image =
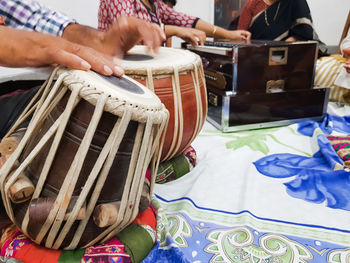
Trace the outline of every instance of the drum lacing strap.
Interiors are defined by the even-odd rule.
[[[59,68],[58,67],[54,69],[50,76],[42,85],[30,102],[18,118],[16,122],[11,128],[8,132],[4,137],[3,139],[7,137],[13,133],[23,122],[25,120],[31,115],[33,111],[37,108],[38,102],[33,107],[34,102],[38,99],[39,96],[47,86],[51,86],[52,83],[57,72]]]
[[[157,137],[154,141],[154,146],[153,144],[154,149],[152,149],[152,153],[154,153],[153,163],[151,169],[150,193],[150,197],[152,197],[155,181],[158,168],[160,161],[161,156],[164,143],[166,135],[166,130],[169,120],[169,113],[168,111],[164,111],[162,112],[163,118],[162,116],[163,122],[159,125]]]
[[[72,249],[76,247],[84,230],[89,218],[94,210],[97,200],[101,192],[110,169],[119,148],[119,146],[129,124],[131,116],[131,107],[128,107],[125,112],[122,118],[119,118],[114,127],[107,141],[104,146],[96,163],[83,189],[81,194],[85,193],[85,197],[89,192],[97,176],[100,171],[103,164],[105,164],[96,184],[94,191],[87,208],[86,218],[81,222],[76,232],[76,235],[67,249]],[[102,234],[96,238],[97,241],[104,237],[105,234]],[[128,170],[128,174],[133,176],[133,171]],[[128,178],[125,184],[126,189],[128,185]],[[124,197],[122,199],[121,206],[125,206],[123,203]],[[96,170],[95,174],[92,173]],[[79,208],[76,210],[79,211]],[[121,212],[119,209],[119,213]]]
[[[168,159],[171,156],[175,154],[178,150],[181,144],[183,136],[183,113],[182,104],[181,91],[179,77],[179,72],[178,67],[174,66],[173,68],[174,74],[172,77],[172,81],[174,100],[174,113],[175,117],[174,122],[174,134],[173,138],[172,143],[168,152],[164,159]]]
[[[28,141],[31,137],[36,128],[36,123],[41,120],[41,116],[47,109],[50,105],[50,102],[56,93],[62,82],[65,75],[61,75],[57,80],[53,88],[48,85],[46,86],[42,96],[40,99],[39,103],[42,107],[37,107],[35,116],[33,116],[24,136],[20,142],[16,149],[2,167],[0,171],[0,183],[2,187],[1,192],[2,197],[4,202],[5,208],[10,219],[14,220],[13,212],[10,201],[6,193],[9,189],[9,188],[15,181],[27,166],[29,163],[29,156],[25,159],[17,170],[8,178],[7,177],[10,172],[21,154]],[[54,70],[50,78],[56,73]],[[51,90],[50,94],[45,90]],[[33,154],[32,159],[37,155]],[[41,139],[44,141],[46,138]],[[44,143],[40,146],[43,147]],[[8,179],[6,183],[5,182],[6,179]],[[48,95],[46,99],[47,93]],[[38,152],[34,152],[35,154]]]
[[[207,114],[207,90],[205,77],[204,72],[203,65],[201,62],[199,65],[199,74],[197,74],[201,77],[203,86],[203,93],[204,91],[203,97],[205,98],[203,102],[202,100],[202,111],[204,107],[205,112],[203,112],[203,116],[202,121],[200,126],[201,128],[204,124]]]
[[[61,113],[62,118],[60,122],[54,138],[50,148],[48,156],[47,156],[43,167],[40,174],[39,179],[37,183],[36,188],[32,197],[32,200],[39,197],[44,184],[48,175],[56,153],[65,130],[71,115],[75,106],[80,99],[78,96],[81,85],[75,89],[73,89],[68,101],[66,108],[62,114]],[[47,231],[51,225],[57,212],[57,209],[53,208],[50,212],[48,217],[35,240],[38,243],[40,243],[44,237]],[[22,223],[22,228],[26,230],[28,225],[29,219],[29,208],[26,213],[25,217]],[[46,136],[49,136],[49,134],[45,134],[41,140],[45,139]],[[52,99],[47,99],[50,101]]]
[[[136,217],[138,213],[138,205],[140,201],[141,195],[146,173],[149,163],[151,159],[151,146],[154,140],[152,140],[156,125],[155,127],[153,124],[153,117],[149,112],[147,122],[145,126],[139,155],[137,161],[137,165],[135,171],[135,175],[139,176],[134,176],[128,199],[129,199],[127,210],[124,215],[125,220],[124,224],[117,227],[117,224],[111,226],[110,228],[111,232],[101,241],[103,242],[107,240],[112,237],[120,231],[126,226],[130,224]]]
[[[191,73],[195,89],[196,102],[197,110],[197,114],[196,125],[193,133],[191,138],[185,148],[187,148],[192,142],[198,134],[200,131],[201,126],[202,128],[203,123],[202,106],[201,89],[198,76],[199,74],[197,64],[194,63],[193,65],[194,69],[194,73],[193,70]]]
[[[37,143],[31,152],[22,163],[19,167],[17,167],[16,173],[15,173],[11,175],[11,179],[7,181],[8,185],[5,186],[5,191],[7,192],[11,186],[13,182],[17,180],[21,175],[27,167],[30,162],[34,159],[37,154],[41,149],[49,140],[56,131],[59,125],[59,123],[62,118],[62,116],[60,116],[50,128],[47,132],[48,136],[42,140]],[[47,116],[51,111],[63,97],[67,90],[64,86],[54,99],[52,103],[45,111],[42,115],[43,115]]]
[[[68,207],[69,203],[67,199],[70,201],[80,173],[95,133],[100,120],[104,111],[104,106],[107,100],[107,96],[103,92],[98,99],[96,104],[95,109],[87,129],[72,163],[66,175],[58,195],[54,204],[51,210],[57,209],[57,213],[53,219],[52,226],[50,231],[47,237],[46,244],[47,247],[52,247],[58,232],[61,228],[62,223]],[[54,246],[55,250],[59,248],[69,230],[70,229],[65,226],[59,236],[59,239],[55,242]],[[79,206],[77,213],[78,213],[81,206]],[[73,206],[77,208],[77,203]]]
[[[72,249],[76,248],[78,244],[88,222],[93,212],[95,207],[112,165],[115,157],[118,151],[120,144],[129,124],[131,117],[131,112],[130,108],[127,108],[122,117],[118,119],[114,126],[112,131],[105,144],[92,171],[89,176],[88,180],[89,184],[94,181],[94,177],[98,176],[94,189],[89,202],[87,205],[86,210],[85,218],[81,220],[78,227],[76,231],[73,239],[67,249]],[[89,185],[86,183],[82,189],[88,191],[93,184]],[[105,236],[105,231],[97,237],[95,242],[99,241],[99,240]],[[123,201],[121,205],[123,207]]]
[[[150,68],[147,68],[147,72],[146,87],[154,92],[154,88],[153,77],[152,68],[148,67]]]

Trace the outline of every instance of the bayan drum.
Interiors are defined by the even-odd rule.
[[[51,248],[73,249],[79,247],[87,247],[111,237],[131,223],[138,213],[141,194],[147,169],[151,172],[151,193],[154,183],[155,173],[160,157],[163,133],[167,123],[169,114],[159,99],[150,91],[137,82],[127,77],[105,77],[90,71],[68,70],[57,68],[39,91],[40,99],[35,99],[15,125],[19,126],[22,121],[31,115],[31,120],[25,134],[14,152],[9,158],[0,171],[1,193],[7,213],[12,221],[20,228],[22,232],[38,244]],[[28,188],[19,194],[12,192],[16,183],[29,181],[33,186],[34,191],[28,195]]]
[[[207,112],[207,104],[206,89],[202,64],[201,60],[199,56],[189,51],[162,47],[157,54],[148,55],[144,46],[136,46],[129,51],[122,62],[122,66],[126,74],[137,81],[143,84],[151,90],[158,96],[170,113],[170,117],[166,134],[161,160],[167,160],[182,153],[191,143],[200,131],[204,123]]]

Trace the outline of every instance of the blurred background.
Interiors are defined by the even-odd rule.
[[[331,48],[338,45],[345,22],[347,16],[350,9],[350,0],[307,0],[312,14],[315,29],[322,41]],[[216,22],[219,26],[227,27],[229,19],[225,20],[225,16],[230,15],[235,18],[239,13],[240,9],[244,4],[246,0],[177,0],[176,10],[184,12],[191,15],[197,16],[211,23]],[[54,0],[39,0],[39,1],[52,8],[65,13],[74,18],[80,23],[92,26],[97,28],[97,12],[99,4],[99,0],[80,0],[68,1],[64,0],[60,1]],[[172,44],[177,48],[179,41],[175,40]],[[223,7],[225,7],[223,12]]]

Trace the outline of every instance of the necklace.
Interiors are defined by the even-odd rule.
[[[265,22],[267,26],[270,26],[270,22],[269,24],[267,16],[267,11],[266,11],[267,9],[264,10]],[[278,6],[276,12],[274,16],[273,21],[275,21],[277,17],[280,7],[280,3],[279,1]]]

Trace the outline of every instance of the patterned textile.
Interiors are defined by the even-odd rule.
[[[255,16],[269,7],[268,3],[267,5],[263,0],[248,0],[244,6],[243,10],[240,16],[238,25],[238,29],[244,30],[248,30],[252,23]]]
[[[18,29],[34,31],[51,34],[54,35],[61,36],[63,32],[67,25],[71,23],[75,23],[75,20],[70,19],[65,15],[61,13],[57,12],[51,10],[39,3],[33,0],[0,0],[0,14],[4,19],[6,24],[10,27]]]
[[[350,168],[350,136],[336,136],[328,135],[327,137],[329,140],[332,146],[337,153],[344,162],[344,165]]]
[[[188,146],[190,147],[186,148],[182,154],[187,158],[188,158],[189,161],[192,167],[195,167],[197,163],[197,155],[195,150],[192,146]]]
[[[153,22],[158,24],[162,23],[168,25],[174,25],[186,27],[195,27],[198,18],[186,15],[182,13],[176,11],[168,6],[160,0],[154,0],[155,13],[143,4],[141,0],[100,0],[100,5],[98,15],[99,29],[105,31],[116,21],[118,17],[123,16],[133,16],[145,21],[149,22]]]
[[[133,223],[127,227],[117,235],[123,238],[115,237],[102,244],[96,245],[88,248],[71,251],[61,250],[52,250],[37,245],[27,238],[16,228],[12,226],[6,229],[1,238],[2,244],[0,256],[11,257],[26,263],[94,263],[106,262],[110,263],[114,262],[123,263],[140,262],[149,252],[152,248],[154,244],[156,236],[156,222],[155,211],[151,205],[146,211],[139,213]],[[135,240],[139,241],[135,243]]]
[[[249,20],[245,16],[252,12],[261,11],[254,16],[256,17],[250,17],[251,21],[245,23],[250,25],[248,30],[252,33],[252,39],[267,40],[284,40],[289,37],[293,37],[298,40],[315,40],[319,41],[317,34],[314,31],[309,7],[306,0],[283,0],[276,1],[265,9],[265,11],[261,10],[263,6],[258,7],[258,9],[248,12],[247,9],[252,8],[257,8],[255,5],[257,1],[263,2],[263,0],[249,0],[244,7],[240,19]]]
[[[193,147],[189,146],[183,153],[183,154],[173,158],[170,160],[160,163],[157,174],[156,179],[156,183],[164,183],[172,181],[177,179],[183,176],[192,170],[193,168],[196,164],[196,153]]]
[[[17,260],[13,258],[5,257],[0,257],[0,263],[22,263],[22,262]]]
[[[130,257],[126,252],[123,244],[116,238],[113,238],[104,244],[87,248],[83,257],[81,261],[81,263],[89,263],[110,262],[121,262],[125,263],[129,262],[131,263]]]
[[[322,121],[318,122],[312,120],[286,126],[228,133],[222,133],[206,122],[201,132],[192,144],[196,149],[198,157],[198,164],[193,170],[178,180],[165,184],[156,184],[155,191],[158,202],[157,207],[157,244],[142,263],[161,263],[165,262],[188,263],[268,263],[348,263],[350,256],[350,171],[336,153],[325,135],[348,137],[350,133],[350,106],[330,103],[328,107],[328,113]]]
[[[317,60],[316,67],[316,72],[314,84],[321,87],[330,87],[330,101],[333,101],[343,103],[350,103],[350,90],[342,87],[336,86],[334,83],[338,76],[346,60],[340,55],[330,55],[332,56],[323,57]]]

